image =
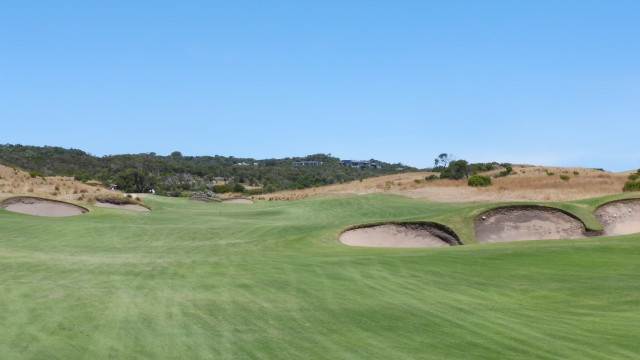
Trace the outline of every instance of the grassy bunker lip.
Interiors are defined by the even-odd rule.
[[[416,248],[421,247],[433,247],[452,246],[463,245],[456,233],[446,226],[435,222],[419,221],[417,222],[385,222],[362,224],[349,227],[342,232],[339,237],[340,242],[349,246],[376,247]]]
[[[219,203],[221,202],[221,200],[212,198],[204,197],[194,197],[190,198],[191,201],[198,202],[210,203],[214,202]]]
[[[19,196],[6,199],[0,204],[1,207],[8,211],[31,215],[49,217],[62,217],[80,215],[89,212],[89,210],[81,206],[74,204],[57,200],[27,196]]]
[[[587,230],[586,226],[583,221],[573,214],[558,208],[540,205],[508,205],[491,209],[480,214],[474,220],[474,230],[477,243],[509,242],[516,241],[541,240],[564,239],[572,239],[590,237],[600,235],[601,232]]]
[[[627,199],[616,200],[605,203],[597,207],[594,212],[594,216],[600,221],[604,228],[604,235],[609,236],[633,234],[640,233],[640,198],[631,198]]]

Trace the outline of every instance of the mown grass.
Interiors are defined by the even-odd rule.
[[[422,220],[442,222],[456,231],[463,241],[473,242],[472,217],[494,206],[432,203],[381,195],[335,198],[313,198],[292,202],[258,202],[253,205],[191,202],[185,199],[147,197],[153,212],[141,213],[95,207],[86,215],[64,218],[43,218],[0,211],[0,359],[475,359],[635,359],[640,351],[636,336],[640,333],[640,263],[640,236],[526,242],[427,249],[394,249],[350,247],[338,243],[337,235],[348,226],[368,222]],[[595,199],[555,205],[588,220],[594,207],[609,199]]]

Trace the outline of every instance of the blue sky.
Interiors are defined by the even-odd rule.
[[[439,153],[446,152],[473,162],[494,161],[545,165],[598,167],[619,172],[640,167],[638,147],[640,128],[640,1],[472,1],[50,1],[0,1],[0,143],[73,147],[97,155],[152,152],[164,155],[176,150],[186,155],[220,155],[261,158],[297,156],[324,152],[343,158],[382,160],[428,168]]]

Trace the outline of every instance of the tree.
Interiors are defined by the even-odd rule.
[[[454,156],[451,154],[441,153],[438,157],[434,159],[435,167],[440,167],[447,168],[447,167],[452,160],[453,162]]]
[[[443,171],[441,173],[440,177],[444,179],[446,178],[451,179],[457,179],[468,178],[471,172],[468,162],[465,160],[457,160],[451,162],[447,168]]]
[[[120,190],[127,192],[132,192],[143,193],[152,187],[153,179],[150,175],[148,171],[144,170],[132,169],[127,169],[127,170],[117,175],[114,182]]]

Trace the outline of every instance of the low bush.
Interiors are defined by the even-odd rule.
[[[492,185],[492,181],[490,180],[492,179],[487,176],[481,175],[473,175],[475,176],[471,176],[468,180],[468,186],[479,187],[483,187]]]
[[[640,181],[627,181],[624,186],[623,189],[624,192],[629,192],[640,191]]]
[[[433,181],[438,179],[440,178],[436,175],[432,174],[425,178],[425,180],[429,181]]]
[[[635,173],[633,173],[628,176],[628,179],[631,181],[635,181],[639,179],[640,179],[640,169]]]
[[[569,181],[570,180],[570,176],[566,175],[561,175],[559,176],[561,180],[565,181]]]
[[[581,174],[577,171],[573,171],[573,175],[578,176]]]
[[[137,204],[139,204],[133,198],[125,197],[121,195],[117,194],[106,194],[102,195],[96,195],[94,198],[96,202],[108,203],[116,205]]]

